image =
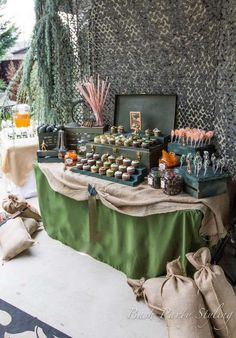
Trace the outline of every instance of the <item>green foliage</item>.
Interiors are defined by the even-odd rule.
[[[0,91],[3,90],[5,90],[7,85],[6,86],[6,82],[4,80],[0,79]]]
[[[16,25],[12,24],[8,21],[4,21],[3,16],[4,15],[0,15],[0,58],[2,58],[5,54],[8,49],[13,46],[19,34],[18,29],[14,26]],[[6,2],[6,0],[0,0],[0,11],[3,7],[3,6]]]
[[[52,118],[58,122],[63,123],[68,122],[70,119],[71,104],[74,94],[74,79],[72,70],[73,64],[73,51],[69,29],[68,25],[65,24],[59,14],[59,0],[35,0],[36,22],[32,42],[29,54],[24,66],[23,81],[29,93],[29,101],[33,100],[31,84],[31,73],[33,69],[34,59],[36,58],[37,62],[38,76],[38,82],[37,84],[42,91],[44,100],[45,120],[51,120]]]

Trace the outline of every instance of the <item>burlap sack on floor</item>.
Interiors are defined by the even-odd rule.
[[[2,257],[3,260],[9,260],[30,247],[34,244],[34,242],[27,231],[21,218],[19,217],[18,217],[16,218],[8,221],[3,225],[0,228],[0,242]]]
[[[25,199],[21,197],[16,195],[11,194],[9,195],[3,199],[2,204],[3,209],[7,212],[11,214],[13,214],[18,211],[20,211],[26,208],[28,208],[26,210],[22,212],[21,216],[27,218],[33,218],[37,221],[41,221],[41,217],[39,213],[36,208],[32,207]]]
[[[158,315],[162,315],[163,312],[161,296],[161,289],[162,285],[165,280],[165,277],[158,277],[156,278],[152,278],[145,281],[144,277],[139,280],[127,279],[127,282],[132,288],[137,300],[144,299],[146,303],[153,312]]]
[[[183,276],[181,264],[179,259],[167,264],[167,277],[165,282],[163,283],[161,291],[162,298],[163,314],[166,320],[168,329],[168,338],[214,338],[209,321],[199,314],[204,309],[204,305],[202,297],[194,281],[190,278]]]
[[[194,277],[196,283],[203,296],[206,305],[208,310],[208,313],[211,318],[211,322],[213,327],[213,331],[220,337],[225,338],[236,338],[236,297],[233,289],[227,280],[221,267],[217,265],[211,265],[211,256],[209,248],[201,248],[195,253],[189,253],[186,255],[191,264],[198,270],[195,274]]]
[[[26,229],[30,235],[31,235],[41,228],[40,224],[34,219],[32,218],[22,218],[22,220]]]

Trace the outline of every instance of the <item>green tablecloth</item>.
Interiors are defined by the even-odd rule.
[[[38,166],[35,164],[35,171],[39,203],[41,213],[44,225],[46,230],[50,236],[79,251],[87,253],[95,258],[108,264],[126,273],[129,278],[139,278],[143,276],[149,278],[166,274],[166,263],[179,256],[186,267],[185,254],[190,251],[195,250],[204,245],[206,245],[206,241],[199,235],[199,231],[203,215],[200,210],[187,210],[141,217],[128,216],[117,212],[106,207],[99,201],[97,201],[97,240],[90,241],[89,228],[88,201],[77,201],[69,198],[52,190],[48,183],[46,178]]]

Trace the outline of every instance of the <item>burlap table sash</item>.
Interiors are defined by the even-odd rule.
[[[8,179],[12,181],[15,185],[19,186],[23,186],[27,181],[29,175],[32,170],[33,162],[37,159],[38,141],[36,138],[21,139],[11,140],[2,138],[1,141],[2,168],[3,173],[5,174]]]
[[[57,163],[39,163],[39,167],[46,177],[51,188],[55,191],[66,196],[79,201],[83,201],[88,199],[88,184],[94,186],[97,192],[97,198],[106,206],[118,212],[132,216],[143,217],[155,214],[173,212],[181,210],[201,210],[204,215],[200,231],[200,234],[209,236],[212,244],[216,243],[219,238],[223,237],[227,233],[223,224],[227,224],[227,217],[229,209],[229,199],[227,194],[222,195],[210,198],[200,199],[196,199],[184,193],[176,196],[170,196],[166,195],[160,190],[154,189],[144,183],[135,188],[99,179],[89,176],[74,173],[69,170],[63,171],[63,164]]]

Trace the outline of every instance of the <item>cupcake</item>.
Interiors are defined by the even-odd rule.
[[[123,134],[124,132],[124,128],[121,124],[119,127],[118,125],[117,131],[119,134]]]
[[[77,169],[82,170],[83,170],[83,163],[79,162],[81,163],[77,163]]]
[[[127,167],[131,165],[131,160],[129,158],[125,158],[124,160],[123,158],[123,165]]]
[[[87,154],[86,152],[86,158],[89,159],[93,158],[93,153],[92,152],[88,152]]]
[[[80,161],[80,163],[85,164],[87,164],[87,160],[88,162],[87,158],[81,158]]]
[[[103,162],[101,160],[97,160],[96,162],[96,166],[100,167],[99,168],[103,166]]]
[[[119,171],[121,171],[123,173],[127,171],[127,167],[123,165],[119,165]]]
[[[95,165],[96,161],[93,159],[88,159],[88,164],[91,166]]]
[[[99,144],[101,143],[101,139],[100,136],[95,136],[94,139],[94,143]]]
[[[84,164],[83,166],[83,170],[88,171],[90,171],[91,166],[88,164]]]
[[[116,126],[112,126],[111,129],[111,134],[116,134],[117,132],[117,127]]]
[[[153,135],[153,131],[150,129],[146,129],[145,132],[145,136],[149,137]]]
[[[108,158],[108,161],[111,163],[115,163],[115,157],[112,155],[111,154]]]
[[[136,167],[131,166],[127,167],[127,172],[128,174],[133,175],[135,172],[135,168]]]
[[[94,161],[95,160],[99,160],[100,158],[100,154],[98,153],[94,153],[93,156]]]
[[[114,171],[111,169],[107,169],[106,172],[106,176],[111,177],[115,176],[114,175]]]
[[[104,167],[100,167],[99,170],[99,175],[105,175],[106,173],[106,168]]]
[[[142,141],[141,147],[145,149],[148,149],[150,145],[149,141],[144,141],[143,143]]]
[[[122,180],[125,181],[129,181],[130,179],[130,174],[126,173],[123,173],[122,176]]]
[[[112,163],[110,167],[114,172],[118,170],[118,165],[116,163]]]
[[[102,137],[101,140],[101,144],[107,144],[108,142],[106,137]]]
[[[134,140],[132,143],[132,146],[138,148],[136,147],[140,147],[140,142],[138,140]]]
[[[116,164],[121,165],[123,164],[123,157],[121,156],[115,159],[117,160],[116,161],[115,160]]]
[[[124,140],[124,146],[126,147],[130,147],[131,145],[131,143],[129,139],[125,139],[127,140]]]
[[[109,154],[105,153],[107,154],[103,154],[101,157],[101,161],[104,162],[108,160],[108,158]]]
[[[103,163],[103,165],[105,169],[109,169],[111,164],[110,162],[106,161]]]
[[[123,143],[121,139],[117,139],[115,142],[115,145],[118,146],[123,146]]]
[[[155,137],[159,137],[161,135],[161,131],[157,128],[156,128],[153,130],[154,134]]]
[[[115,145],[115,139],[113,138],[109,138],[108,141],[109,144],[114,145]]]
[[[114,175],[116,177],[114,178],[121,179],[122,179],[122,172],[120,171],[116,171]]]
[[[132,160],[131,165],[136,168],[139,167],[140,163],[138,160]]]
[[[100,168],[96,165],[93,165],[91,168],[91,172],[93,173],[97,173],[99,169]]]

